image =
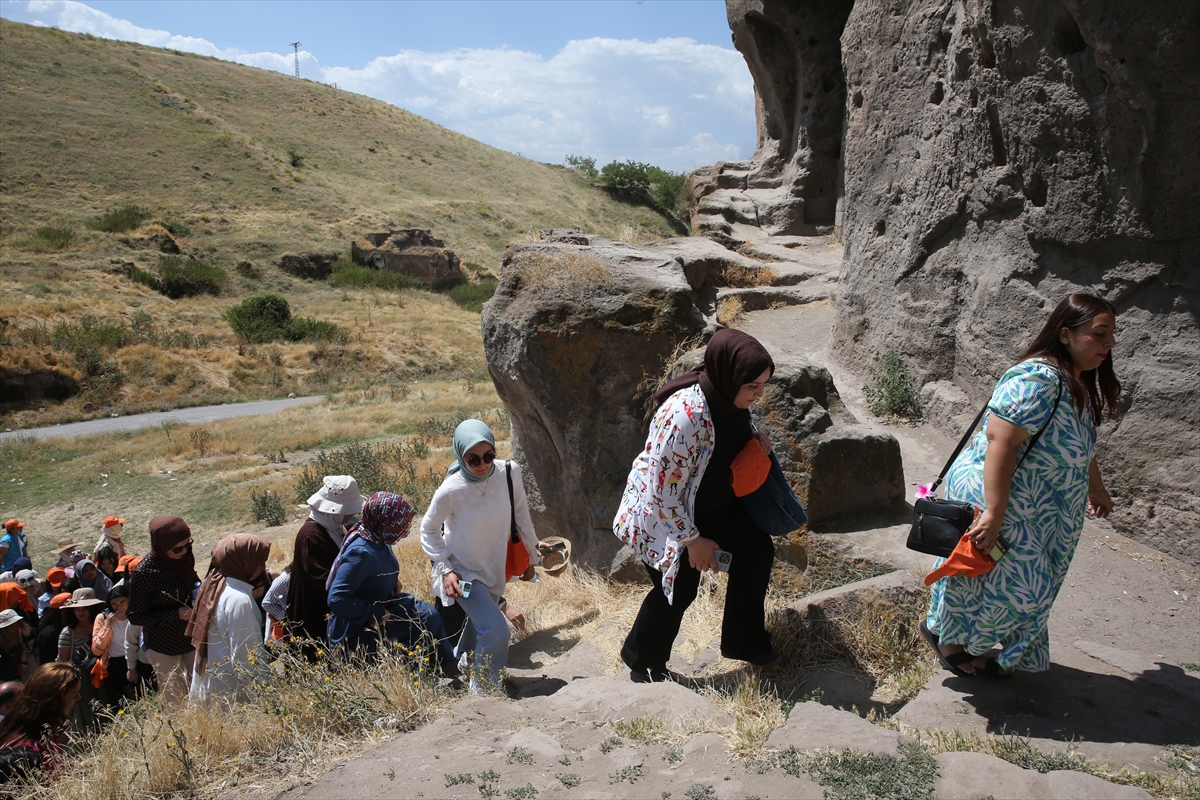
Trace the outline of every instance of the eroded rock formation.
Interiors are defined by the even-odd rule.
[[[496,294],[484,307],[482,322],[485,349],[493,380],[511,415],[514,452],[524,468],[538,533],[570,537],[580,562],[607,571],[625,563],[611,525],[630,465],[643,445],[648,425],[647,398],[665,377],[680,354],[715,329],[710,315],[728,276],[763,269],[764,265],[705,239],[680,239],[639,247],[574,231],[547,231],[540,242],[515,245],[506,253]],[[802,499],[809,499],[812,521],[877,511],[898,501],[903,492],[899,449],[894,437],[865,435],[842,404],[827,370],[816,364],[780,359],[780,369],[755,413],[769,431]]]
[[[753,73],[759,102],[759,149],[751,161],[716,166],[693,176],[697,229],[724,234],[739,224],[756,224],[771,233],[800,233],[835,224],[844,243],[833,340],[839,356],[862,364],[895,349],[919,380],[933,421],[951,430],[961,426],[1061,297],[1074,290],[1101,294],[1119,309],[1116,366],[1125,388],[1125,414],[1101,428],[1100,459],[1118,502],[1117,528],[1168,552],[1200,563],[1200,368],[1197,310],[1200,267],[1200,4],[1179,0],[1145,4],[1076,0],[857,0],[853,2],[727,0],[734,41]],[[831,214],[827,193],[842,184],[845,196]]]

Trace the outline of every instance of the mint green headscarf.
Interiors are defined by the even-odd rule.
[[[495,469],[495,463],[491,465],[487,475],[480,477],[468,469],[463,459],[466,452],[484,441],[495,447],[494,434],[484,422],[474,419],[464,421],[457,426],[453,439],[453,447],[456,457],[456,462],[449,466],[447,476],[460,472],[467,481],[474,483],[481,482],[491,477]]]

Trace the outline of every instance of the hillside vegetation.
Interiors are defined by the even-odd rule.
[[[578,227],[614,236],[670,236],[671,226],[662,215],[594,188],[580,171],[542,164],[479,143],[388,104],[309,81],[209,58],[0,21],[0,318],[0,380],[8,381],[0,405],[6,427],[233,399],[326,391],[420,377],[483,379],[486,374],[476,314],[443,295],[406,288],[305,280],[278,270],[281,255],[300,252],[345,253],[352,239],[367,232],[404,227],[429,228],[463,259],[471,280],[496,269],[506,243],[545,227]],[[267,291],[286,297],[296,317],[337,325],[337,335],[253,346],[238,338],[221,316],[238,301]],[[38,373],[66,375],[78,382],[71,399],[19,403],[10,378]],[[124,209],[140,219],[132,229],[110,213]]]

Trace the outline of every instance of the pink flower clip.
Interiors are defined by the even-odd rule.
[[[914,495],[915,499],[922,499],[936,497],[936,492],[932,491],[930,484],[919,484]]]

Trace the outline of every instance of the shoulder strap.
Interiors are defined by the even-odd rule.
[[[1014,469],[1014,473],[1018,470],[1025,459],[1036,445],[1041,436],[1051,423],[1056,413],[1060,403],[1063,392],[1063,382],[1059,379],[1055,379],[1058,386],[1058,393],[1052,411],[1043,427],[1032,437],[1029,444],[1021,458]]]
[[[517,527],[515,520],[515,506],[513,484],[509,462],[506,461],[505,470],[509,497],[510,499],[510,529],[511,541],[515,543],[518,539]]]
[[[976,416],[942,469],[934,483],[930,487],[930,492],[934,492],[943,480],[950,467],[965,446],[977,426],[988,409],[988,404],[985,403]],[[1028,446],[1014,469],[1014,473],[1021,465],[1040,438],[1042,434],[1051,423],[1060,403],[1063,391],[1062,381],[1055,379],[1058,386],[1058,393],[1052,411],[1043,427],[1032,437]]]
[[[975,429],[979,424],[988,407],[986,403],[976,416],[960,440],[936,479],[929,489],[931,493],[936,491],[937,487],[940,485],[953,462],[957,457],[965,446]]]

